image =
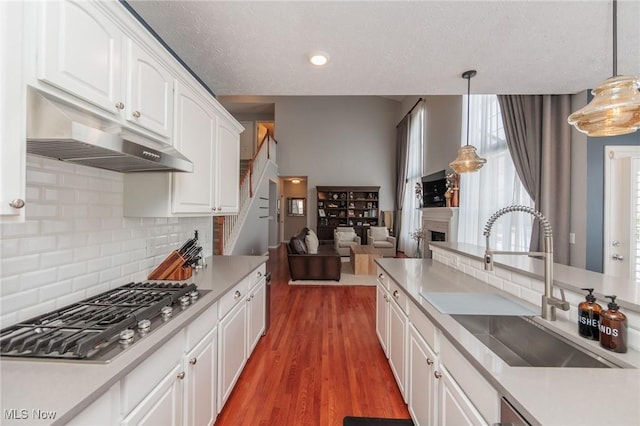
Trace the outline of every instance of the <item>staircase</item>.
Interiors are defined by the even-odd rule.
[[[213,218],[213,255],[226,255],[231,253],[236,242],[241,229],[246,219],[249,208],[253,200],[255,192],[261,182],[265,169],[269,162],[276,163],[276,149],[277,141],[268,133],[261,143],[259,149],[251,160],[241,160],[240,169],[241,167],[240,187],[239,214],[233,215],[217,216]]]

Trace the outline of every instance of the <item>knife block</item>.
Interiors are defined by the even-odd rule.
[[[164,259],[158,267],[157,267],[149,274],[147,279],[152,280],[186,280],[192,276],[192,267],[190,266],[183,268],[183,266],[186,260],[176,251],[174,250]]]

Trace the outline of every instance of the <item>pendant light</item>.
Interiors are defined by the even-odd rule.
[[[603,82],[591,92],[595,96],[589,104],[569,116],[568,122],[578,130],[592,137],[612,136],[632,133],[640,128],[640,76],[617,76],[617,0],[613,0],[613,76]]]
[[[465,173],[474,172],[480,169],[486,163],[486,159],[479,157],[476,152],[476,148],[472,145],[469,145],[469,132],[470,110],[470,79],[477,74],[476,70],[469,70],[462,73],[462,78],[467,79],[468,92],[467,103],[467,118],[466,141],[466,145],[460,148],[456,159],[448,165],[458,174]]]

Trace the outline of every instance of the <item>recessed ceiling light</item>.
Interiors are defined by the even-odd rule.
[[[298,184],[302,181],[301,180],[297,178],[293,178],[292,180],[291,178],[291,182],[294,184]]]
[[[312,64],[317,66],[321,66],[325,65],[328,61],[329,59],[327,54],[325,53],[319,52],[311,55],[309,59]]]

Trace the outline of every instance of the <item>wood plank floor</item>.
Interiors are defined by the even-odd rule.
[[[262,425],[323,426],[340,426],[344,416],[358,416],[400,418],[410,418],[409,414],[377,338],[375,327],[376,287],[354,286],[290,286],[285,246],[271,251],[266,269],[272,273],[271,290],[271,323],[267,335],[261,338],[216,422],[216,426]]]

